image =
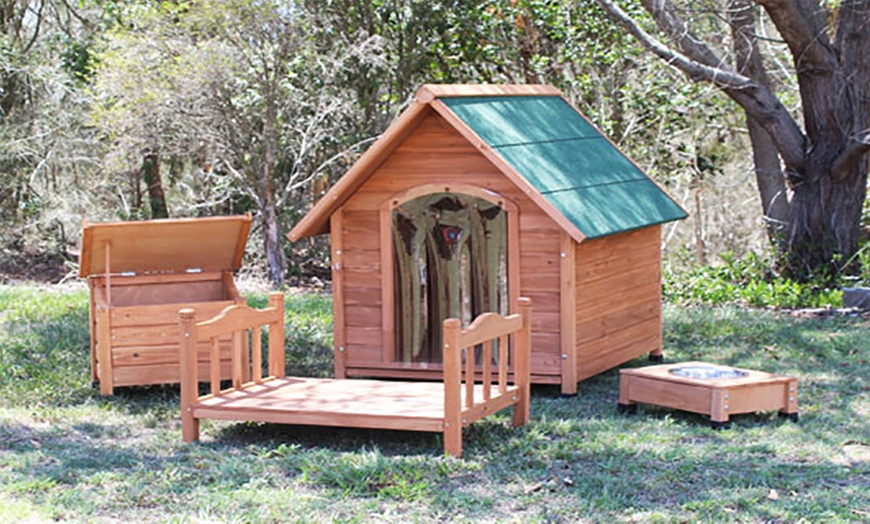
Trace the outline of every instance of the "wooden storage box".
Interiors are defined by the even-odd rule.
[[[223,217],[84,224],[79,276],[88,280],[90,296],[91,369],[93,381],[99,381],[101,394],[112,394],[115,387],[179,382],[178,310],[193,307],[202,318],[210,318],[229,305],[246,302],[238,293],[232,273],[240,267],[251,222],[250,215]],[[228,344],[222,359],[223,376],[230,378],[230,350]],[[203,344],[201,362],[207,362],[207,347]]]

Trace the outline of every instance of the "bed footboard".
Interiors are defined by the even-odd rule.
[[[181,330],[180,383],[183,441],[188,442],[199,440],[199,420],[193,416],[193,405],[201,400],[255,384],[259,384],[285,376],[284,330],[284,294],[279,292],[269,293],[269,306],[261,310],[252,309],[246,305],[233,305],[224,309],[214,318],[198,323],[194,321],[194,309],[182,309],[179,313],[179,321]],[[197,366],[197,341],[210,341],[209,371],[210,394],[199,396],[199,381]],[[232,383],[230,388],[221,390],[220,350],[218,340],[227,335],[232,335]],[[268,375],[263,376],[262,345],[261,329],[268,326]]]
[[[478,419],[512,405],[514,427],[524,425],[529,421],[531,336],[531,299],[519,298],[519,313],[504,317],[494,313],[486,313],[476,318],[467,328],[462,329],[459,319],[448,319],[444,321],[444,349],[443,353],[445,396],[444,445],[446,453],[459,457],[462,453],[462,428]]]

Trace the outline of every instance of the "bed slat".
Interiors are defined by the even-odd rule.
[[[220,363],[220,351],[219,338],[216,336],[210,338],[210,374],[211,394],[216,396],[220,395],[221,368]]]

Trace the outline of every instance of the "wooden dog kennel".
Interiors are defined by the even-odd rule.
[[[213,316],[229,305],[246,302],[240,295],[233,280],[233,271],[240,268],[251,223],[250,215],[239,216],[84,224],[79,275],[88,280],[90,296],[91,369],[93,381],[99,381],[101,394],[112,394],[115,387],[122,386],[179,382],[178,310],[193,307],[204,319]],[[230,378],[230,350],[228,341],[222,353],[222,376]],[[207,360],[208,346],[202,345],[203,363]]]
[[[686,217],[686,213],[551,86],[495,85],[427,85],[421,88],[412,104],[287,235],[293,241],[327,232],[331,235],[336,375],[407,378],[438,378],[441,366],[440,322],[451,316],[466,322],[487,311],[505,314],[515,309],[518,296],[533,299],[531,380],[535,383],[561,384],[563,394],[576,394],[577,382],[644,354],[661,355],[661,224]]]

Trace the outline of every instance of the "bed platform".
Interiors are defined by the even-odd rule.
[[[444,343],[443,381],[424,382],[286,377],[284,371],[284,307],[282,293],[272,293],[267,309],[255,310],[243,305],[229,306],[212,319],[196,323],[193,309],[179,311],[181,334],[181,393],[183,438],[186,443],[199,439],[199,419],[217,419],[291,424],[440,432],[444,434],[444,452],[457,457],[462,454],[462,428],[485,416],[513,405],[513,426],[525,425],[529,420],[530,346],[530,300],[519,299],[519,313],[508,316],[484,313],[463,330],[458,319],[446,319],[443,329]],[[220,367],[212,366],[209,378],[211,393],[198,396],[197,342],[210,341],[215,355],[220,349],[217,341],[229,335],[233,337],[232,366],[232,387],[221,390]],[[263,347],[260,334],[262,326],[268,326],[268,374],[263,376]]]

